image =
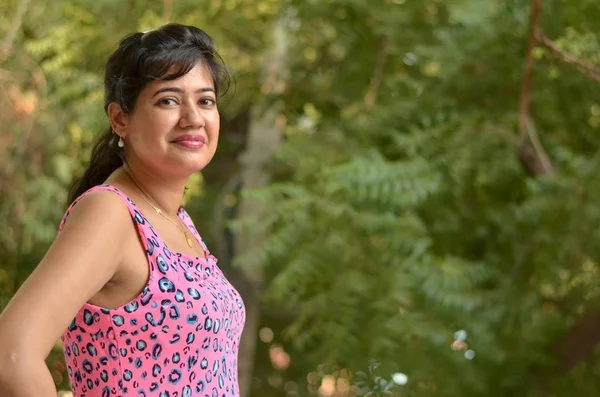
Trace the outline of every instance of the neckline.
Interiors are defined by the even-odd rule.
[[[181,204],[177,211],[177,217],[181,220],[188,231],[200,245],[206,257],[201,257],[177,252],[171,249],[166,242],[156,230],[137,204],[126,194],[115,186],[111,184],[104,183],[98,186],[103,186],[112,188],[119,194],[126,198],[136,209],[140,215],[157,237],[159,238],[170,253],[178,257],[194,259],[198,261],[207,261],[211,259],[216,263],[216,257],[213,256],[203,242],[201,237],[190,228],[188,223],[181,217],[184,212],[189,217],[189,216]]]

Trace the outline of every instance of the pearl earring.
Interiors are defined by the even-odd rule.
[[[123,148],[124,146],[124,142],[122,137],[120,137],[119,136],[118,147]]]

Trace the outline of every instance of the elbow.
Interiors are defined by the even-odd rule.
[[[18,395],[15,390],[18,390],[18,383],[22,380],[25,369],[23,368],[23,359],[20,355],[17,350],[6,346],[6,344],[0,344],[0,396],[9,396]]]
[[[11,375],[15,368],[18,363],[18,359],[15,351],[4,345],[0,345],[0,383],[4,384]]]
[[[17,375],[25,371],[29,360],[26,352],[22,351],[16,346],[8,346],[5,344],[0,344],[0,384],[4,385],[19,377]]]
[[[29,350],[17,347],[7,347],[7,343],[0,342],[0,396],[56,396],[56,390],[51,376],[44,359]]]

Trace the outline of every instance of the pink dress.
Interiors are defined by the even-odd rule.
[[[178,214],[204,248],[208,258],[193,257],[171,251],[132,201],[112,185],[101,185],[88,190],[69,207],[60,225],[59,233],[63,228],[71,209],[84,195],[97,190],[108,190],[120,195],[127,206],[145,248],[149,266],[149,280],[141,294],[125,305],[111,310],[85,303],[62,336],[63,349],[74,397],[142,396],[179,397],[195,396],[210,397],[238,396],[238,350],[245,319],[245,309],[241,298],[216,265],[216,258],[210,254],[186,212],[181,207]]]

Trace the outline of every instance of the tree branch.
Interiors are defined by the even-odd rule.
[[[537,41],[541,43],[553,53],[559,57],[564,61],[568,63],[573,64],[583,69],[588,73],[587,77],[596,81],[600,81],[600,69],[594,65],[573,55],[558,47],[558,45],[546,36],[541,29],[536,29],[536,37]]]
[[[23,16],[27,10],[29,4],[31,0],[21,0],[20,4],[14,17],[12,23],[0,45],[0,62],[3,62],[8,56],[13,43],[16,37],[16,35],[22,24]]]
[[[528,115],[525,121],[526,123],[525,127],[528,136],[530,140],[538,162],[538,168],[536,173],[539,175],[552,175],[555,173],[554,168],[551,161],[540,140],[534,123],[532,118]]]
[[[175,0],[163,0],[163,6],[164,4],[163,13],[163,20],[167,22],[171,20],[173,8],[173,1]]]
[[[288,41],[286,27],[287,18],[281,17],[276,22],[273,29],[274,45],[273,43],[272,57],[268,65],[265,69],[267,75],[265,83],[261,87],[261,91],[265,96],[275,90],[279,94],[285,85],[281,76],[284,70],[285,64],[285,57],[287,56],[288,46]]]
[[[505,140],[516,148],[520,147],[522,143],[518,136],[510,131],[510,130],[501,125],[496,125],[489,123],[485,123],[483,129],[484,129],[503,137],[503,138],[507,139]]]
[[[372,78],[368,89],[365,95],[364,100],[365,105],[368,110],[372,109],[376,102],[377,93],[382,82],[384,69],[388,54],[388,42],[386,38],[383,38],[382,42],[376,61]]]
[[[519,118],[519,127],[522,141],[519,154],[523,163],[530,171],[536,175],[551,175],[555,173],[551,162],[540,140],[532,118],[530,109],[531,101],[531,94],[534,64],[535,61],[533,51],[538,43],[536,34],[540,22],[541,4],[541,0],[531,0],[531,10],[525,68],[523,74],[520,103]],[[526,142],[525,137],[529,138],[530,143]]]
[[[526,56],[526,64],[523,75],[521,91],[519,122],[520,130],[523,136],[526,134],[527,122],[530,112],[530,97],[532,84],[534,60],[533,51],[537,43],[536,37],[536,33],[539,23],[541,7],[541,0],[531,0],[531,6],[532,8],[530,17],[528,41]]]
[[[560,339],[556,342],[555,349],[556,353],[561,357],[561,370],[564,374],[585,360],[591,353],[600,341],[600,335],[597,331],[600,326],[600,315],[596,313],[592,313],[588,312],[583,314]]]

